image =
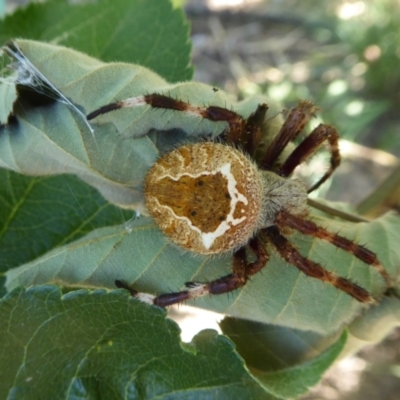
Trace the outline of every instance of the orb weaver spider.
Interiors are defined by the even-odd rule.
[[[91,120],[102,114],[123,108],[149,105],[154,108],[169,109],[202,117],[212,121],[225,121],[229,127],[219,136],[219,142],[207,141],[184,145],[164,155],[151,167],[146,176],[144,186],[145,201],[149,213],[166,236],[180,247],[198,254],[219,254],[227,252],[233,252],[232,273],[206,283],[186,282],[186,290],[155,296],[137,292],[121,281],[115,281],[118,287],[128,289],[132,295],[148,303],[164,307],[209,294],[227,293],[244,286],[250,277],[259,272],[270,261],[266,245],[271,245],[286,262],[293,265],[306,275],[326,282],[363,303],[370,303],[374,300],[367,290],[352,281],[327,270],[321,265],[303,256],[282,232],[287,228],[321,239],[349,253],[377,270],[389,285],[389,276],[374,253],[362,246],[336,233],[332,233],[308,219],[307,194],[315,190],[330,177],[340,163],[339,136],[335,128],[329,125],[321,124],[305,137],[283,163],[277,164],[278,158],[290,142],[294,141],[317,110],[311,101],[300,101],[298,105],[289,111],[281,128],[262,156],[256,160],[255,154],[261,142],[262,128],[268,108],[267,104],[262,104],[246,119],[233,111],[222,107],[213,106],[203,107],[194,105],[157,93],[131,98],[104,106],[90,113],[86,119]],[[330,167],[314,185],[307,190],[304,183],[295,179],[289,179],[295,168],[314,154],[321,145],[327,143],[330,151]],[[247,258],[248,250],[254,254],[256,260],[249,262]]]

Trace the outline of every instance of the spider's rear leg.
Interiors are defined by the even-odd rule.
[[[365,303],[371,303],[375,301],[365,289],[345,278],[339,276],[327,270],[317,263],[301,255],[297,249],[281,234],[277,226],[272,226],[262,230],[269,240],[276,248],[283,259],[289,263],[292,264],[305,274],[311,277],[324,281],[345,292],[359,301]]]
[[[341,249],[350,253],[366,264],[370,265],[380,273],[388,286],[391,286],[391,280],[387,272],[383,267],[375,254],[363,246],[359,245],[352,241],[344,237],[334,233],[332,233],[312,222],[284,211],[277,214],[276,221],[277,225],[283,227],[288,226],[304,234],[313,236],[326,241]]]
[[[327,125],[321,124],[313,130],[310,135],[303,140],[289,156],[277,172],[281,176],[287,177],[293,172],[295,168],[311,156],[324,142],[328,142],[331,155],[330,163],[330,167],[326,173],[307,191],[309,193],[315,190],[331,176],[334,171],[340,164],[341,159],[338,145],[339,135],[337,131],[334,127]]]
[[[223,277],[217,279],[213,281],[204,283],[190,282],[185,283],[187,290],[179,292],[162,294],[158,296],[154,296],[149,294],[137,292],[121,281],[116,281],[116,286],[120,288],[124,288],[128,290],[132,296],[137,298],[142,301],[162,307],[166,307],[175,304],[194,298],[204,296],[209,294],[214,295],[227,293],[237,289],[245,285],[247,281],[248,277],[260,271],[264,265],[268,262],[268,255],[264,246],[259,239],[256,237],[250,240],[249,246],[256,256],[256,260],[251,263],[247,262],[245,247],[241,248],[234,253],[232,273]]]

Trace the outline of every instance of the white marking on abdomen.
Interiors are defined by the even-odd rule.
[[[206,233],[202,231],[196,226],[194,226],[189,218],[182,216],[177,216],[173,210],[168,206],[163,205],[158,202],[158,199],[155,198],[160,206],[169,209],[177,219],[186,221],[191,229],[197,232],[201,235],[203,245],[207,250],[210,249],[214,242],[217,238],[224,235],[231,227],[239,224],[245,220],[246,216],[236,219],[233,216],[238,202],[243,202],[246,206],[248,203],[248,199],[243,194],[239,192],[236,186],[237,182],[231,171],[231,164],[228,163],[213,171],[202,171],[201,173],[194,175],[186,173],[180,174],[179,177],[173,177],[168,174],[158,178],[160,180],[168,177],[173,180],[178,181],[183,176],[188,176],[194,178],[198,178],[205,175],[214,175],[219,172],[227,179],[227,187],[231,198],[230,207],[230,211],[225,220],[221,222],[219,226],[212,232]]]

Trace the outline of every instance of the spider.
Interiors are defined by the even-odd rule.
[[[209,294],[215,295],[229,292],[244,286],[251,276],[259,272],[269,261],[267,246],[272,246],[286,262],[295,266],[306,275],[323,281],[346,293],[362,303],[370,303],[374,300],[367,290],[347,279],[327,270],[321,265],[303,256],[282,232],[288,228],[326,241],[359,259],[377,270],[389,285],[389,276],[374,253],[362,246],[338,234],[330,232],[307,218],[308,210],[307,202],[308,194],[316,189],[329,178],[340,163],[340,154],[338,144],[339,134],[331,125],[321,124],[305,137],[283,162],[278,163],[278,158],[290,142],[296,139],[307,123],[315,115],[316,107],[312,102],[304,100],[288,112],[282,127],[262,155],[256,158],[256,152],[261,145],[262,128],[268,108],[267,104],[259,104],[255,111],[246,119],[232,110],[215,106],[200,107],[160,94],[155,93],[131,98],[106,105],[90,113],[87,118],[91,120],[102,114],[123,108],[149,105],[154,108],[168,109],[199,116],[214,121],[226,121],[228,128],[220,134],[219,141],[203,141],[184,145],[162,156],[148,171],[144,184],[144,196],[148,211],[164,234],[177,245],[196,254],[219,254],[229,252],[233,253],[232,273],[210,282],[185,282],[186,290],[155,296],[137,292],[121,281],[116,281],[117,287],[128,289],[132,295],[148,303],[164,307]],[[328,144],[330,155],[330,168],[308,191],[302,181],[290,178],[295,168],[313,155],[322,144]],[[248,262],[249,252],[253,253],[255,260]]]

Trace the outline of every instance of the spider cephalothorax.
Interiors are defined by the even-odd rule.
[[[260,157],[257,151],[261,141],[263,124],[268,106],[261,103],[247,120],[231,110],[214,106],[202,107],[193,105],[159,94],[151,94],[121,101],[104,106],[88,115],[88,119],[121,108],[145,105],[184,112],[214,121],[227,121],[228,129],[221,134],[219,143],[212,141],[184,145],[162,156],[148,171],[144,184],[144,192],[147,209],[162,231],[180,247],[198,254],[218,254],[231,251],[233,255],[232,273],[213,281],[205,283],[187,282],[185,291],[152,296],[139,293],[117,280],[117,286],[129,289],[134,296],[156,305],[166,306],[203,295],[227,293],[245,285],[249,277],[260,271],[269,261],[267,250],[268,244],[277,250],[281,257],[307,275],[331,284],[361,302],[373,302],[372,296],[366,290],[350,280],[336,275],[317,263],[301,255],[297,249],[281,232],[287,227],[326,241],[356,257],[376,269],[389,285],[389,277],[374,253],[344,237],[330,232],[307,219],[307,190],[302,182],[289,178],[296,167],[308,158],[324,143],[328,144],[331,155],[330,168],[308,191],[313,191],[329,177],[340,163],[337,131],[332,126],[321,124],[306,137],[284,161],[277,162],[287,145],[297,137],[317,109],[311,102],[302,101],[289,112],[283,125]],[[253,262],[247,262],[247,249],[257,257]]]

